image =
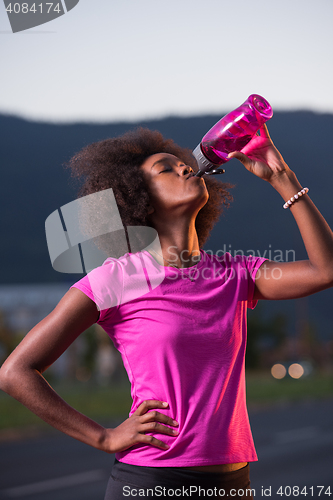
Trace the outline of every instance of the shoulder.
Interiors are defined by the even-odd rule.
[[[165,276],[165,268],[158,265],[148,252],[143,251],[135,253],[129,253],[117,259],[113,258],[109,258],[104,261],[103,265],[95,268],[73,286],[80,289],[96,302],[101,310],[121,305],[146,294],[151,290],[161,284]]]
[[[72,285],[72,288],[76,288],[82,291],[88,297],[95,302],[99,310],[104,310],[113,307],[119,303],[121,296],[123,284],[123,275],[122,268],[118,260],[119,259],[107,258],[101,266],[96,267],[92,269],[81,279]]]

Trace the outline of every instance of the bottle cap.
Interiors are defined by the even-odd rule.
[[[193,151],[192,153],[196,160],[199,168],[199,172],[196,175],[200,172],[202,176],[205,172],[208,172],[214,168],[217,168],[221,165],[214,164],[207,159],[204,155],[201,150],[200,143]]]

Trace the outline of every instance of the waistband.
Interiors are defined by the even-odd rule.
[[[198,486],[210,488],[215,487],[228,489],[243,484],[245,488],[250,484],[249,475],[250,468],[249,463],[244,467],[235,471],[223,472],[215,472],[197,471],[189,470],[177,467],[153,467],[139,466],[123,463],[116,459],[111,472],[111,477],[118,481],[126,482],[127,484],[143,488],[158,486],[173,487],[178,486]]]

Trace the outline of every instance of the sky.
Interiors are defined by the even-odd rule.
[[[3,1],[0,5],[0,52],[1,56],[0,83],[0,113],[12,114],[33,120],[53,122],[99,122],[130,121],[159,118],[172,115],[186,116],[227,112],[241,104],[252,93],[260,94],[270,102],[274,110],[289,110],[302,109],[333,113],[333,28],[333,0],[233,0],[80,0],[76,7],[57,19],[37,27],[17,33],[12,33]]]

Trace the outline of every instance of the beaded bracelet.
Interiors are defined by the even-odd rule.
[[[288,200],[283,206],[284,209],[290,208],[291,205],[301,197],[306,194],[307,194],[309,190],[306,186],[306,188],[304,188]]]

